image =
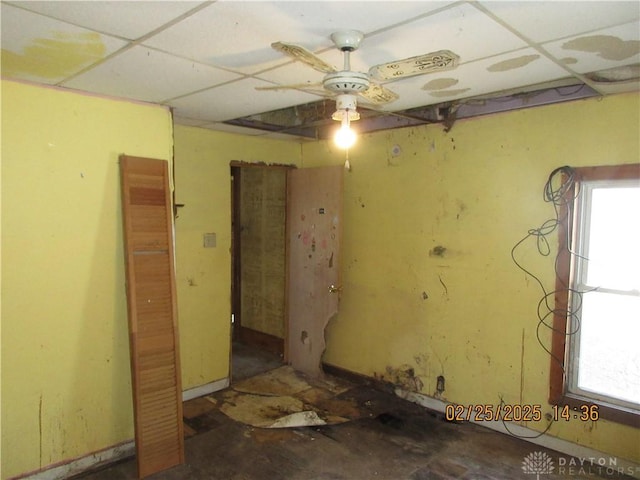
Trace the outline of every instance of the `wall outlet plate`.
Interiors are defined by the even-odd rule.
[[[216,233],[205,233],[203,236],[203,244],[204,248],[215,248],[216,246]]]

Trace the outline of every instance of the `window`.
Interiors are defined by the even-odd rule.
[[[599,404],[600,417],[635,425],[640,422],[640,164],[618,166],[580,168],[573,170],[574,178],[566,193],[566,202],[561,213],[560,235],[552,355],[550,401],[554,404],[578,407],[584,404]]]

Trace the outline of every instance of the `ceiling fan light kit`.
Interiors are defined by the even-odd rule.
[[[346,114],[350,121],[355,121],[360,119],[360,115],[357,111],[357,103],[356,96],[352,94],[342,94],[337,97],[336,102],[336,111],[332,115],[332,119],[338,121],[342,121],[342,120]]]
[[[323,88],[332,96],[336,96],[336,109],[331,118],[342,123],[337,136],[348,137],[352,145],[355,140],[355,134],[349,127],[350,122],[361,118],[356,109],[358,95],[370,103],[377,105],[387,104],[398,99],[398,95],[375,81],[394,80],[456,68],[460,60],[459,56],[448,50],[442,50],[374,66],[370,68],[367,73],[352,71],[350,64],[350,54],[358,49],[364,37],[364,33],[356,30],[346,30],[332,33],[330,37],[336,47],[343,53],[344,67],[339,71],[305,48],[297,45],[280,42],[271,43],[274,49],[308,65],[325,74],[322,83]],[[299,86],[291,85],[270,88],[298,88]],[[344,142],[338,142],[336,136],[336,143],[342,146]]]
[[[336,132],[334,139],[337,146],[343,149],[347,149],[354,145],[356,141],[357,137],[356,133],[350,127],[350,122],[349,115],[344,115],[341,120],[341,126]]]

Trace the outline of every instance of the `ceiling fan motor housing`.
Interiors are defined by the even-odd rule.
[[[359,72],[345,71],[338,71],[340,72],[330,73],[325,76],[323,80],[323,85],[325,89],[338,93],[356,93],[365,91],[369,88],[370,82],[367,74]]]

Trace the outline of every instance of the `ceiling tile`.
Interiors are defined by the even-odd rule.
[[[319,100],[318,96],[292,90],[288,91],[264,91],[257,95],[254,87],[268,86],[268,83],[257,79],[247,78],[168,102],[170,106],[177,108],[177,115],[193,118],[198,118],[211,121],[223,121],[237,118],[257,113],[269,111]]]
[[[245,73],[254,73],[290,60],[270,47],[271,43],[278,41],[299,44],[312,51],[333,47],[329,35],[336,30],[355,29],[368,32],[423,14],[447,4],[440,2],[331,2],[317,1],[285,2],[218,2],[174,26],[147,40],[145,44],[182,56]]]
[[[395,111],[407,109],[420,105],[431,105],[510,89],[514,85],[532,85],[570,76],[566,71],[533,49],[523,49],[516,52],[477,61],[462,65],[452,71],[414,77],[406,80],[386,84],[386,87],[400,95],[400,99],[382,108],[387,111]]]
[[[350,54],[351,68],[366,73],[372,66],[444,49],[452,50],[461,57],[461,64],[475,59],[525,47],[525,43],[486,15],[466,3],[445,8],[416,20],[371,36],[365,37],[358,50]],[[321,82],[324,75],[301,62],[295,62],[258,74],[260,78],[283,85]],[[334,48],[317,55],[328,63],[342,69],[343,53]],[[479,30],[483,32],[483,42],[476,41]],[[428,39],[428,41],[407,42],[407,39]]]
[[[343,69],[343,54],[335,48],[330,38],[332,32],[347,29],[362,30],[366,35],[359,49],[351,54],[351,70],[368,72],[370,67],[444,49],[460,55],[460,64],[456,69],[386,82],[385,86],[401,96],[396,102],[370,109],[390,112],[455,101],[464,102],[480,96],[510,95],[553,86],[549,81],[563,79],[563,85],[586,83],[600,94],[638,90],[638,81],[624,81],[637,73],[632,64],[640,63],[640,2],[636,1],[441,1],[352,1],[348,0],[274,1],[220,0],[216,2],[184,1],[38,1],[0,2],[2,10],[2,76],[115,96],[175,106],[175,122],[215,129],[229,128],[218,122],[251,116],[259,124],[296,105],[296,113],[311,105],[322,104],[328,118],[335,105],[320,91],[288,89],[257,91],[256,86],[320,83],[325,75],[271,48],[274,41],[303,45],[339,70]],[[628,66],[618,84],[588,75],[591,71]],[[359,100],[361,113],[366,113],[367,102]]]
[[[26,9],[36,12],[86,28],[128,39],[137,39],[170,21],[174,18],[185,13],[201,4],[203,2],[189,1],[101,1],[33,1],[11,2]]]
[[[308,65],[301,62],[294,62],[260,73],[255,77],[262,79],[281,85],[294,85],[307,86],[311,89],[316,89],[323,92],[322,82],[324,74],[315,70]]]
[[[55,84],[93,64],[126,45],[124,41],[13,7],[2,3],[1,10],[2,75],[9,78],[28,80],[46,84]]]
[[[483,7],[490,11],[531,40],[538,42],[545,42],[551,40],[570,36],[621,24],[640,19],[640,2],[634,1],[610,1],[605,1],[495,1],[484,1],[480,2]]]
[[[483,13],[468,4],[461,4],[456,6],[379,34],[366,38],[360,50],[356,52],[354,66],[367,69],[374,65],[441,50],[450,50],[460,56],[460,63],[462,63],[525,47],[526,43]]]
[[[82,90],[92,90],[104,94],[155,102],[159,102],[239,78],[239,75],[206,65],[187,60],[141,46],[136,46],[110,59],[63,84],[65,86]]]
[[[584,73],[626,65],[640,63],[640,28],[637,21],[620,26],[592,32],[578,36],[544,44],[543,48],[552,54],[574,71],[580,73]]]

